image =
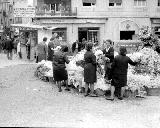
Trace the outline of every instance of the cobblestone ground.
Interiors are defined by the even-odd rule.
[[[160,128],[160,97],[148,97],[144,99],[126,99],[123,101],[116,100],[112,102],[108,101],[101,97],[94,98],[92,97],[85,97],[79,93],[79,95],[73,91],[69,92],[64,91],[60,94],[57,90],[57,87],[53,84],[48,82],[44,82],[34,77],[35,64],[29,64],[24,63],[24,64],[10,66],[4,68],[0,68],[0,127],[6,126],[33,127],[75,127],[82,128],[80,127],[93,128],[129,128]]]

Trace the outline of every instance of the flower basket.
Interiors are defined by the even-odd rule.
[[[147,91],[147,95],[150,96],[160,96],[160,88],[147,88],[146,91]]]
[[[95,94],[98,96],[104,96],[106,92],[99,88],[98,87],[95,91]]]
[[[132,98],[136,97],[137,94],[138,96],[138,90],[135,90],[133,93],[132,91],[127,89],[126,91],[125,89],[124,97],[128,98]]]

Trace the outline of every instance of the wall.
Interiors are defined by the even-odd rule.
[[[138,33],[138,28],[140,28],[144,25],[147,26],[151,26],[150,18],[109,18],[107,24],[106,22],[105,31],[106,29],[105,35],[106,39],[119,40],[120,40],[120,31],[122,22],[128,21],[130,22],[126,22],[130,24],[131,28],[128,29],[133,30],[135,30],[137,35]]]
[[[135,17],[147,17],[156,16],[160,17],[160,7],[157,7],[157,4],[158,0],[147,0],[147,6],[145,7],[135,7],[134,4],[134,0],[122,0],[122,6],[120,7],[109,7],[109,0],[97,0],[96,2],[96,6],[94,7],[83,7],[82,4],[82,0],[78,0],[76,4],[74,1],[73,6],[78,7],[78,16],[81,17],[97,17],[95,16],[102,17]]]

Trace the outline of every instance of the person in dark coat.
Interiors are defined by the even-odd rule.
[[[7,50],[7,56],[8,60],[12,60],[12,55],[13,55],[12,51],[14,47],[13,46],[13,41],[9,38],[11,37],[7,36],[7,40],[5,42],[5,47],[4,45],[6,52]]]
[[[91,43],[87,43],[86,46],[86,50],[87,50],[85,54],[84,55],[84,59],[85,63],[84,68],[84,74],[85,90],[85,96],[88,96],[89,95],[88,93],[88,89],[90,85],[91,94],[90,94],[91,96],[95,96],[94,93],[94,84],[97,80],[96,69],[96,57],[92,51],[93,44]]]
[[[67,82],[68,78],[68,75],[65,64],[66,62],[68,65],[69,61],[68,58],[66,54],[67,50],[68,52],[68,47],[66,46],[62,46],[61,50],[56,51],[54,52],[53,61],[53,75],[54,79],[58,85],[59,91],[60,92],[62,91],[61,87],[62,85],[62,81],[65,81],[66,83],[66,88],[65,90],[69,91],[68,84],[68,80]]]
[[[53,48],[54,50],[54,41],[52,40],[54,40],[53,36],[50,40],[50,42],[48,44],[48,56],[47,60],[49,61],[53,61],[53,56],[54,52]]]
[[[72,45],[72,52],[77,54],[77,53],[81,51],[81,44],[77,39]]]
[[[105,76],[104,76],[106,80],[107,81],[111,79],[110,75],[111,65],[114,59],[114,53],[113,42],[109,39],[110,40],[106,40],[105,44],[104,42],[104,47],[105,47],[103,51],[103,53],[105,56],[106,57],[105,62],[105,69],[104,67],[105,72]]]
[[[121,88],[121,92],[119,97],[117,98],[121,100],[123,99],[123,97],[125,89],[124,87],[127,86],[127,78],[128,64],[130,64],[134,66],[139,62],[133,62],[127,55],[126,57],[127,52],[126,47],[120,47],[120,51],[119,55],[115,56],[115,57],[112,64],[111,69],[111,79],[112,77],[111,86],[111,97],[109,98],[105,98],[108,100],[114,100],[114,95],[115,89],[116,87],[120,87]]]
[[[47,56],[48,52],[46,43],[47,39],[48,38],[44,37],[42,42],[39,43],[37,47],[38,57],[38,62],[41,62],[43,60],[47,60]]]

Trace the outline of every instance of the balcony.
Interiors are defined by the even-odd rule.
[[[35,17],[40,18],[42,18],[47,17],[45,18],[50,17],[60,17],[58,18],[65,17],[76,17],[77,15],[77,8],[76,7],[71,9],[71,7],[65,7],[58,9],[60,8],[53,8],[46,6],[48,7],[42,6],[38,6],[40,7],[36,7],[36,13]]]

